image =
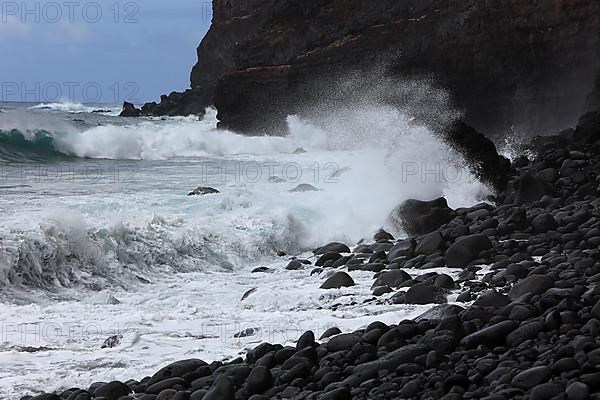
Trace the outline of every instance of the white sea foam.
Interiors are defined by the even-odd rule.
[[[229,266],[232,252],[244,253],[244,262],[259,261],[258,255],[275,253],[280,250],[290,253],[306,250],[328,241],[337,240],[354,243],[384,225],[391,210],[407,198],[430,199],[444,195],[454,208],[479,202],[488,192],[463,166],[461,159],[425,127],[416,125],[402,113],[388,107],[362,111],[354,120],[332,114],[328,121],[344,121],[321,128],[294,116],[289,119],[290,135],[286,137],[249,137],[215,129],[214,110],[203,121],[187,118],[160,122],[144,121],[132,126],[102,126],[81,132],[73,131],[55,136],[55,147],[64,152],[90,158],[141,159],[145,162],[130,164],[137,181],[116,185],[110,172],[104,172],[103,181],[85,180],[33,185],[33,196],[18,207],[8,207],[6,213],[18,216],[34,207],[42,224],[33,225],[31,236],[19,234],[19,239],[9,232],[24,231],[24,222],[15,222],[18,226],[7,226],[5,241],[12,255],[0,270],[0,281],[6,285],[18,281],[39,286],[65,286],[81,280],[90,285],[90,276],[110,282],[120,281],[120,274],[131,275],[133,270],[144,276],[157,265],[170,265],[176,271],[188,271],[214,264]],[[185,197],[186,192],[203,183],[212,184],[223,192],[219,195],[197,199]],[[319,191],[289,194],[290,189],[301,183],[313,184]],[[78,212],[71,226],[81,225],[77,233],[65,224],[67,219],[52,216]],[[61,212],[52,211],[56,206],[39,208],[39,201],[58,200]],[[114,168],[108,160],[100,164],[92,164],[92,172]],[[269,182],[270,174],[289,179],[286,184],[274,184]],[[215,176],[207,177],[208,167],[226,170]],[[199,255],[219,253],[219,260],[212,256],[197,263]],[[39,198],[35,189],[51,190],[50,195]],[[124,270],[119,255],[134,266]],[[171,164],[149,161],[175,158]],[[90,248],[101,254],[89,259]],[[296,148],[304,148],[306,153],[292,154]],[[89,175],[90,167],[84,163],[85,173]],[[18,190],[14,198],[23,197]]]
[[[98,105],[94,106],[85,104],[67,101],[59,101],[61,102],[42,103],[29,107],[30,110],[44,110],[57,111],[76,114],[83,113],[101,112],[102,114],[109,115],[117,115],[121,112],[121,107],[105,105]]]
[[[51,389],[84,386],[95,380],[141,378],[172,360],[194,357],[210,360],[232,357],[262,340],[291,343],[300,331],[313,328],[319,334],[333,323],[347,331],[368,324],[374,318],[390,323],[419,314],[428,306],[410,307],[362,303],[370,296],[371,273],[353,272],[357,287],[325,292],[318,288],[324,276],[310,276],[310,270],[284,271],[287,258],[277,259],[277,250],[298,255],[334,239],[352,245],[384,225],[390,211],[407,198],[429,199],[444,195],[453,207],[477,204],[488,192],[463,166],[462,159],[426,128],[415,123],[410,114],[382,105],[374,105],[354,110],[325,110],[314,118],[290,117],[288,137],[249,137],[217,129],[214,109],[205,118],[143,119],[88,128],[49,126],[56,150],[83,158],[69,162],[58,179],[18,179],[17,183],[31,186],[2,189],[2,260],[0,266],[0,293],[5,304],[1,317],[11,328],[40,329],[38,335],[4,337],[0,352],[11,357],[10,368],[0,372],[0,384],[12,397],[38,388]],[[187,192],[200,185],[218,188],[221,194],[187,198]],[[261,336],[235,341],[231,336],[240,329],[261,327]],[[124,332],[126,337],[116,349],[98,349],[108,336]],[[319,190],[293,194],[289,190],[302,183],[313,185]],[[275,274],[250,274],[255,266],[271,266]],[[40,331],[52,322],[62,330],[60,335]],[[34,354],[21,351],[24,346],[48,347]],[[257,291],[241,302],[242,293],[256,287]],[[281,184],[268,182],[271,175],[285,179]],[[113,295],[121,304],[105,304]],[[332,304],[343,304],[333,312]]]

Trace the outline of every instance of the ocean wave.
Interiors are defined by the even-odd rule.
[[[209,109],[205,118],[199,121],[196,117],[184,117],[149,120],[143,119],[127,125],[109,124],[91,127],[63,124],[42,130],[32,126],[31,122],[0,126],[0,135],[6,138],[10,136],[15,143],[18,136],[24,152],[44,150],[38,147],[40,133],[46,138],[44,151],[82,158],[130,160],[162,160],[179,157],[230,156],[239,154],[268,155],[290,153],[295,149],[293,141],[282,137],[251,137],[216,129],[217,120],[215,109]],[[4,152],[15,150],[14,146]],[[21,128],[14,130],[13,125]],[[0,140],[0,146],[5,145]]]
[[[130,223],[117,223],[103,227],[93,225],[80,213],[64,209],[52,211],[54,215],[47,215],[36,227],[18,232],[2,228],[0,275],[0,287],[21,288],[35,288],[49,290],[64,288],[85,288],[95,291],[111,287],[129,288],[138,284],[150,283],[159,276],[184,272],[211,271],[230,271],[241,266],[275,258],[278,251],[297,252],[303,251],[295,245],[297,231],[294,219],[282,220],[280,224],[272,221],[261,228],[262,234],[252,236],[230,232],[224,234],[217,229],[204,228],[177,218],[164,218],[154,214],[145,225]]]
[[[468,206],[480,201],[490,192],[464,169],[456,176],[454,166],[463,165],[461,159],[427,129],[411,125],[399,113],[396,117],[395,134],[387,127],[388,136],[368,148],[367,135],[355,137],[352,143],[340,142],[341,138],[298,118],[290,118],[291,135],[287,138],[251,138],[213,130],[189,130],[189,142],[177,143],[194,154],[196,143],[204,143],[201,152],[213,154],[211,161],[224,162],[231,167],[243,162],[260,162],[261,156],[222,157],[239,152],[269,154],[264,160],[298,164],[302,168],[304,179],[298,182],[269,183],[267,175],[260,181],[225,179],[215,186],[221,190],[221,194],[202,198],[188,198],[184,195],[197,184],[204,159],[168,166],[171,175],[164,177],[150,169],[130,191],[110,193],[105,186],[76,187],[82,194],[73,199],[63,198],[61,210],[53,211],[46,206],[26,224],[20,217],[0,228],[4,257],[0,269],[0,286],[51,288],[84,287],[95,290],[112,286],[125,287],[154,280],[158,275],[192,271],[246,268],[282,251],[290,255],[310,250],[333,240],[353,244],[384,226],[391,210],[407,198],[428,199],[445,196],[452,207]],[[320,190],[306,193],[289,193],[297,183],[313,183]],[[340,172],[334,181],[322,167],[330,164]],[[198,122],[183,119],[175,125],[199,127]],[[299,145],[306,146],[307,153],[293,154],[290,150]],[[141,137],[133,135],[132,148],[139,149]],[[325,176],[314,176],[316,163]],[[53,148],[72,142],[65,140],[59,144],[54,140]],[[173,147],[155,155],[171,154]],[[158,141],[156,145],[159,151],[165,143]],[[404,232],[392,232],[399,238]],[[124,155],[125,147],[117,151]]]
[[[54,146],[54,138],[51,132],[40,130],[25,134],[18,130],[14,129],[9,131],[0,130],[0,162],[17,162],[40,161],[46,161],[66,158],[68,155],[57,150]]]
[[[43,103],[32,106],[27,109],[32,110],[42,110],[57,111],[76,114],[83,113],[98,113],[115,116],[119,114],[121,110],[120,107],[112,106],[92,106],[66,101],[61,102]]]
[[[329,110],[313,120],[290,116],[288,122],[290,134],[285,137],[251,137],[216,129],[216,110],[209,109],[204,119],[180,118],[165,120],[133,120],[126,125],[111,124],[82,129],[71,125],[61,125],[54,121],[42,132],[31,128],[31,123],[15,132],[0,123],[6,141],[21,146],[74,157],[106,159],[161,160],[182,157],[200,158],[183,162],[139,164],[164,165],[169,175],[162,176],[159,168],[140,178],[140,184],[112,196],[107,186],[99,185],[76,187],[82,194],[52,198],[64,207],[54,217],[45,204],[26,230],[21,217],[29,210],[17,211],[18,218],[0,228],[5,258],[0,264],[0,285],[48,288],[81,286],[95,288],[152,281],[156,275],[207,269],[229,269],[256,264],[280,251],[293,255],[331,241],[342,241],[350,245],[383,227],[391,210],[408,198],[427,200],[445,195],[451,207],[469,206],[481,201],[489,192],[464,166],[464,160],[426,127],[415,123],[409,115],[391,107],[372,104],[359,109]],[[188,199],[184,195],[200,183],[202,164],[207,160],[222,163],[229,167],[249,162],[278,162],[280,167],[289,163],[301,166],[304,173],[302,181],[268,184],[269,175],[259,182],[242,179],[234,181],[223,180],[216,186],[222,193],[208,198]],[[311,183],[320,190],[306,193],[289,193],[299,183]],[[37,200],[30,203],[34,209],[40,210]],[[81,211],[71,217],[71,208]],[[404,232],[392,232],[400,237]]]

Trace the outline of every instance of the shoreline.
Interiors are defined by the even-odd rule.
[[[419,318],[388,325],[374,320],[366,329],[352,332],[330,331],[318,338],[310,331],[304,333],[293,348],[263,343],[244,356],[227,363],[192,360],[176,362],[139,381],[96,383],[89,388],[23,398],[37,400],[131,399],[184,400],[295,398],[300,399],[429,398],[541,399],[560,398],[577,399],[600,398],[596,392],[600,384],[600,288],[596,285],[600,271],[600,204],[598,186],[600,179],[600,113],[584,115],[576,130],[532,140],[531,150],[538,155],[533,161],[522,157],[513,162],[506,187],[495,195],[496,207],[483,204],[455,210],[449,209],[441,199],[425,205],[412,202],[398,210],[411,238],[398,241],[382,230],[375,237],[376,243],[350,249],[336,242],[316,250],[317,262],[308,268],[321,268],[325,291],[354,284],[345,271],[364,270],[374,274],[373,290],[397,304],[440,304]],[[427,270],[438,265],[463,268],[456,281],[445,274],[431,274]],[[458,285],[462,290],[457,301],[474,303],[466,308],[447,304],[449,291]],[[490,265],[490,270],[480,282],[475,278],[482,265]],[[403,269],[423,269],[420,276],[406,274]],[[302,263],[291,262],[288,268],[303,268]]]

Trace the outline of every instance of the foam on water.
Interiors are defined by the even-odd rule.
[[[120,112],[122,107],[114,106],[109,106],[105,105],[101,106],[92,106],[68,101],[64,101],[48,103],[42,103],[29,107],[30,110],[43,110],[56,111],[77,114],[99,112],[103,114],[117,116]]]
[[[311,249],[325,242],[337,240],[352,244],[384,225],[391,210],[407,198],[430,199],[444,195],[454,208],[475,203],[488,192],[463,166],[462,160],[425,127],[416,125],[401,112],[390,108],[375,107],[352,116],[329,115],[328,121],[340,121],[344,123],[320,127],[296,117],[289,117],[290,136],[286,137],[249,137],[215,129],[216,118],[213,110],[202,122],[188,117],[164,122],[144,121],[125,126],[109,125],[78,132],[72,130],[54,137],[54,147],[67,154],[100,159],[144,159],[142,163],[131,164],[132,171],[139,170],[135,182],[94,181],[49,183],[26,190],[13,190],[11,198],[23,202],[19,207],[7,206],[5,212],[13,222],[4,226],[5,261],[0,269],[0,283],[6,286],[16,283],[41,287],[63,287],[81,283],[89,285],[126,284],[132,276],[145,278],[167,265],[170,271],[189,271],[214,267],[235,268],[231,253],[247,262],[259,263],[262,257],[282,251],[292,254]],[[216,185],[222,194],[199,199],[187,198],[185,193],[204,182]],[[319,191],[289,194],[290,189],[301,183],[313,184]],[[226,170],[215,176],[205,177],[209,166]],[[35,215],[28,230],[23,221],[24,213]],[[289,181],[282,184],[269,183],[271,174]],[[106,164],[93,165],[94,170],[112,168]],[[174,158],[180,162],[147,162]],[[307,152],[293,154],[300,147]]]
[[[444,195],[453,207],[477,204],[489,191],[467,171],[462,160],[426,127],[416,123],[408,113],[377,104],[352,110],[323,110],[317,118],[288,117],[289,137],[249,137],[217,129],[214,109],[204,118],[142,119],[82,128],[60,121],[46,124],[55,150],[82,158],[69,160],[62,169],[70,179],[7,179],[0,208],[4,219],[0,229],[3,257],[0,263],[0,295],[4,304],[1,317],[10,331],[4,331],[0,353],[10,359],[0,374],[0,384],[12,397],[38,389],[59,389],[100,380],[140,378],[177,359],[196,357],[211,360],[232,357],[262,340],[291,343],[302,330],[313,329],[319,333],[333,324],[350,331],[377,319],[390,323],[419,314],[429,308],[369,304],[372,273],[352,272],[358,286],[337,291],[320,291],[323,276],[311,276],[309,271],[284,271],[287,258],[277,258],[278,251],[310,257],[310,250],[332,240],[353,244],[385,225],[389,212],[407,198],[429,199]],[[233,332],[257,326],[264,335],[272,329],[273,336],[233,340]],[[187,198],[186,193],[198,186],[214,186],[221,194]],[[105,338],[123,332],[124,342],[114,349],[99,349]],[[319,190],[292,194],[289,190],[302,183],[311,184]],[[256,266],[269,266],[277,272],[257,275],[249,272]],[[14,123],[1,118],[0,129],[16,129]],[[39,329],[39,335],[22,335],[20,329]],[[241,302],[243,292],[256,287],[257,291]],[[81,171],[102,171],[94,180]],[[43,167],[57,169],[57,162],[47,161]],[[50,332],[51,324],[58,324],[60,335]],[[26,346],[37,347],[38,353],[23,352]],[[282,183],[269,182],[272,175],[284,179]],[[121,304],[105,304],[115,296]],[[25,167],[40,167],[38,162]]]
[[[372,273],[358,271],[350,273],[358,286],[330,291],[319,290],[323,277],[309,274],[309,270],[285,271],[282,263],[268,264],[275,272],[268,274],[252,274],[246,269],[230,273],[223,272],[180,274],[133,292],[115,288],[78,302],[67,301],[23,306],[8,305],[3,312],[6,326],[27,328],[27,334],[18,332],[6,335],[0,353],[10,361],[0,372],[0,386],[6,388],[9,394],[33,393],[41,388],[60,391],[73,386],[87,388],[91,382],[133,379],[141,379],[173,361],[189,358],[200,358],[206,361],[232,359],[264,341],[293,345],[303,331],[312,329],[318,338],[328,327],[337,326],[345,333],[365,327],[375,319],[389,324],[415,317],[429,309],[427,305],[410,306],[364,302],[371,296]],[[113,335],[123,335],[117,347],[101,349],[104,340]],[[234,334],[252,328],[257,334],[235,339]],[[460,270],[439,269],[456,278]],[[244,300],[240,300],[243,294],[254,288],[258,288]],[[120,304],[107,304],[108,298],[120,300]],[[14,322],[32,322],[25,327]],[[407,271],[414,275],[423,271]]]

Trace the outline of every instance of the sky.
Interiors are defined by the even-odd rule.
[[[134,1],[102,0],[93,1],[47,0],[2,1],[0,3],[0,101],[54,102],[58,101],[120,103],[127,101],[138,103],[159,100],[161,94],[167,94],[174,90],[181,91],[190,87],[189,77],[192,66],[197,62],[196,49],[209,27],[212,15],[210,0],[138,0]]]

